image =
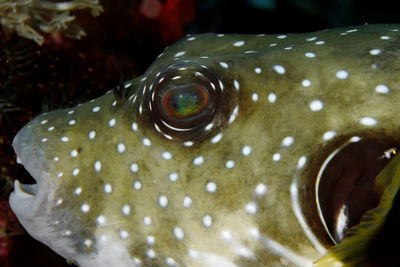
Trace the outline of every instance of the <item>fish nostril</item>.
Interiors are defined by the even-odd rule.
[[[348,229],[355,225],[359,224],[364,214],[378,205],[384,190],[378,186],[375,181],[376,177],[389,161],[391,157],[396,151],[393,147],[397,147],[392,143],[383,143],[377,140],[371,140],[358,139],[354,142],[351,141],[328,157],[320,171],[316,187],[316,197],[321,219],[326,229],[332,240],[336,243],[340,243],[343,239],[344,235]]]

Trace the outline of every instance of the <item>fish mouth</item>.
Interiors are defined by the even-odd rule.
[[[343,241],[347,231],[352,227],[359,224],[365,214],[378,206],[381,200],[385,187],[377,183],[376,178],[395,155],[398,147],[395,142],[372,139],[363,139],[359,137],[353,137],[346,143],[338,148],[327,157],[319,170],[315,184],[315,196],[318,214],[327,233],[333,243],[338,244]]]
[[[49,188],[48,181],[49,173],[45,163],[45,159],[44,152],[39,143],[34,141],[31,129],[28,127],[24,127],[15,137],[12,145],[17,156],[17,163],[23,165],[24,168],[18,166],[17,171],[18,178],[14,182],[14,191],[10,194],[9,201],[11,208],[25,228],[28,220],[38,215],[44,206],[48,204],[48,198]]]

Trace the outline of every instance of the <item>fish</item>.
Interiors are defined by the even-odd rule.
[[[18,163],[22,164],[35,180],[35,184],[23,184],[16,179],[9,201],[12,209],[28,233],[74,264],[84,267],[129,266],[365,266],[378,262],[388,267],[391,259],[396,260],[395,229],[389,222],[395,222],[400,182],[398,147],[400,139],[400,129],[398,121],[400,93],[400,25],[377,24],[333,29],[303,34],[274,34],[270,35],[214,34],[190,35],[165,49],[143,75],[123,82],[102,96],[71,108],[55,110],[39,115],[20,130],[13,141]]]

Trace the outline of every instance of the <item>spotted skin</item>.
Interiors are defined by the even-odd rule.
[[[66,258],[83,266],[309,266],[323,254],[331,244],[316,213],[315,200],[310,186],[322,163],[331,152],[354,136],[398,135],[399,127],[392,115],[399,113],[400,77],[395,72],[400,66],[398,25],[369,25],[304,34],[272,35],[224,35],[207,34],[187,37],[164,51],[142,76],[124,84],[128,97],[120,97],[111,91],[93,101],[67,109],[53,111],[36,118],[20,131],[14,141],[14,147],[19,158],[38,183],[38,190],[28,195],[28,187],[18,184],[10,199],[11,206],[28,232]],[[149,104],[164,72],[173,69],[176,81],[211,75],[216,80],[218,108],[210,122],[193,132],[183,135],[160,124]]]

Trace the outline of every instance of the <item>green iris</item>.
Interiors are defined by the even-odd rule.
[[[200,110],[200,107],[198,99],[194,96],[190,94],[181,94],[177,97],[175,105],[173,103],[174,108],[176,112],[176,115],[184,117],[189,116],[196,113]]]
[[[208,95],[202,87],[194,86],[192,87],[188,87],[172,90],[167,93],[164,98],[164,106],[166,107],[166,111],[172,116],[176,118],[186,118],[195,115],[199,113],[204,109],[207,102]]]

